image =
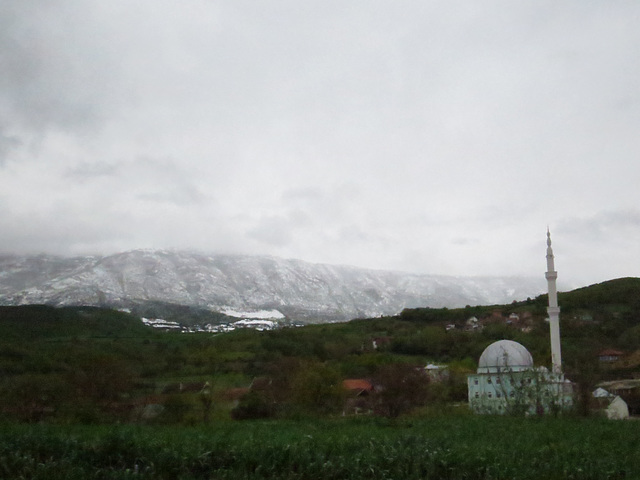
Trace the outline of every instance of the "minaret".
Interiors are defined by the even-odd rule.
[[[560,308],[558,307],[556,283],[557,275],[554,266],[554,257],[551,245],[551,241],[549,229],[547,229],[547,251],[546,255],[547,265],[547,270],[545,274],[548,285],[548,295],[549,305],[547,309],[549,318],[550,328],[551,350],[552,369],[554,373],[562,373],[561,351],[560,338],[559,318]]]

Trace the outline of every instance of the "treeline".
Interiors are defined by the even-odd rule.
[[[437,408],[467,399],[466,375],[476,370],[479,356],[487,345],[499,339],[511,339],[523,344],[531,352],[537,365],[550,365],[550,357],[544,295],[513,304],[452,309],[407,309],[397,316],[268,331],[240,330],[223,334],[182,334],[158,331],[143,325],[139,318],[126,313],[96,308],[57,308],[42,306],[0,307],[0,416],[31,422],[103,423],[108,422],[204,423],[224,418],[288,417],[340,415],[350,409],[393,417],[416,408]],[[627,364],[601,371],[596,354],[604,348],[618,348],[630,354],[640,349],[640,279],[622,279],[560,295],[563,360],[568,377],[583,383],[585,390],[600,380],[640,374],[640,354]],[[447,375],[440,378],[424,376],[424,368],[429,362],[447,366]],[[344,387],[344,380],[362,379],[373,387],[365,392],[354,392]],[[416,371],[422,375],[417,383]]]

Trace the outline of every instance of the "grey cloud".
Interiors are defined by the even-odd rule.
[[[18,136],[4,133],[2,128],[0,128],[0,166],[2,166],[5,162],[13,150],[21,146],[23,143]]]
[[[434,273],[510,273],[535,268],[538,234],[549,223],[558,227],[558,241],[605,245],[613,237],[637,239],[637,219],[640,137],[640,69],[638,59],[640,4],[629,2],[494,2],[490,3],[369,0],[296,2],[292,0],[215,2],[56,0],[0,1],[0,164],[4,160],[0,184],[4,208],[16,213],[2,218],[2,246],[24,242],[64,249],[64,243],[110,250],[142,246],[220,248],[361,265],[419,269]],[[40,235],[28,222],[42,224]],[[37,189],[40,199],[26,192]]]
[[[476,238],[462,237],[453,238],[451,242],[455,245],[460,246],[471,246],[480,244],[479,240]]]
[[[198,177],[196,172],[191,171],[174,159],[168,158],[159,158],[143,157],[120,167],[120,178],[126,177],[132,190],[136,192],[134,198],[145,201],[171,204],[182,207],[195,206],[203,203],[208,198],[197,184]]]
[[[257,240],[262,243],[277,247],[285,247],[292,241],[293,237],[292,226],[289,220],[286,218],[277,216],[261,219],[256,226],[248,231],[247,235],[249,238]]]
[[[325,193],[318,187],[311,187],[307,188],[303,188],[289,189],[283,192],[282,198],[285,202],[294,201],[311,201],[320,200],[325,197]]]
[[[197,176],[173,159],[169,158],[163,158],[141,157],[128,162],[122,161],[110,162],[106,161],[82,162],[66,170],[66,177],[72,180],[87,183],[102,182],[109,189],[120,186],[121,191],[130,193],[132,199],[137,199],[146,202],[168,203],[180,206],[185,206],[201,204],[207,197],[196,184]]]
[[[166,203],[178,206],[185,206],[196,205],[202,203],[204,197],[197,190],[183,186],[173,186],[171,187],[154,189],[137,194],[136,198],[140,200],[156,203]]]
[[[91,51],[93,37],[86,37],[82,27],[87,25],[89,10],[83,7],[82,3],[72,0],[68,2],[37,2],[33,1],[15,2],[4,2],[0,10],[0,69],[3,73],[0,82],[0,115],[3,121],[12,123],[38,134],[51,126],[82,131],[100,118],[100,110],[107,105],[102,100],[107,90],[104,81],[111,76],[107,74],[112,65],[104,65],[106,52]],[[94,24],[98,31],[93,34],[99,36],[99,28]],[[100,61],[94,57],[104,55]]]
[[[98,177],[111,177],[116,176],[119,174],[122,164],[118,163],[110,163],[102,161],[98,161],[94,162],[84,162],[67,169],[67,176],[73,179],[88,180]]]
[[[635,231],[637,236],[636,239],[640,238],[640,209],[631,209],[612,210],[600,211],[590,216],[580,217],[569,217],[560,222],[559,228],[559,232],[583,238],[588,241],[601,241],[613,235],[618,237],[622,232],[631,231]]]

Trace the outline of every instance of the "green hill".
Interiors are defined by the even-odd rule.
[[[466,374],[474,370],[480,354],[489,343],[501,339],[514,339],[529,348],[537,365],[549,365],[549,330],[546,318],[546,295],[506,305],[473,306],[457,309],[409,308],[396,316],[267,331],[239,330],[224,334],[159,332],[143,325],[139,318],[126,313],[90,307],[56,308],[45,306],[0,307],[0,415],[30,421],[100,422],[140,421],[143,406],[154,401],[166,407],[158,422],[200,422],[209,417],[211,408],[219,418],[228,417],[238,398],[234,392],[245,391],[255,378],[268,379],[269,387],[243,400],[242,415],[285,416],[304,414],[323,415],[340,412],[344,394],[338,387],[343,379],[364,378],[387,383],[402,372],[431,363],[447,363],[450,373],[446,382],[429,386],[427,402],[436,406],[466,399]],[[559,294],[564,369],[572,379],[583,378],[592,383],[599,379],[626,377],[640,374],[640,352],[640,316],[640,278],[623,278]],[[628,353],[629,361],[602,369],[597,360],[598,351],[612,347]],[[183,393],[183,384],[208,383],[207,398],[200,393]]]
[[[58,308],[42,305],[27,305],[14,307],[0,306],[0,338],[5,339],[27,340],[75,337],[116,337],[148,335],[149,329],[142,324],[139,319],[126,313],[113,310],[94,307],[68,307]]]

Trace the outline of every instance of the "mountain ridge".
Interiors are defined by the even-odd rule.
[[[64,257],[44,254],[34,255],[0,255],[0,305],[32,304],[105,306],[117,308],[127,308],[147,302],[161,302],[207,309],[218,313],[230,309],[244,311],[278,311],[289,319],[311,322],[344,321],[354,318],[396,314],[405,308],[430,306],[434,308],[503,303],[535,296],[544,292],[544,277],[459,277],[440,275],[427,275],[335,265],[310,263],[300,260],[258,255],[208,254],[184,251],[152,250],[144,249],[113,254]]]

